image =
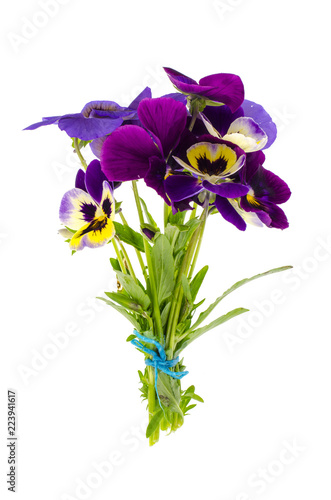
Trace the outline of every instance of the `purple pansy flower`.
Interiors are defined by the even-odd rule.
[[[110,134],[122,124],[124,120],[136,118],[137,107],[139,103],[141,93],[131,104],[129,107],[121,107],[116,102],[110,101],[92,101],[86,104],[80,113],[68,114],[61,116],[46,117],[40,122],[31,125],[23,130],[32,130],[46,125],[57,124],[60,129],[65,131],[71,137],[87,141],[99,138]],[[142,98],[150,94],[150,89],[146,88],[143,92]]]
[[[163,97],[154,99],[143,99],[138,108],[138,116],[143,128],[135,125],[125,125],[119,128],[105,140],[101,153],[101,168],[109,180],[125,181],[144,178],[146,184],[154,189],[169,203],[164,190],[164,179],[167,167],[167,159],[172,150],[176,147],[185,128],[187,119],[187,111],[184,104],[170,98]]]
[[[163,68],[171,81],[178,91],[196,97],[202,98],[208,104],[222,103],[228,105],[232,112],[236,111],[242,103],[244,99],[244,86],[239,76],[233,74],[223,73],[210,75],[200,79],[199,83],[183,74],[170,68]]]
[[[262,166],[265,156],[261,150],[247,155],[245,167],[240,172],[239,177],[247,183],[249,190],[246,195],[234,200],[227,199],[215,200],[215,206],[221,213],[225,219],[233,224],[238,228],[242,230],[246,229],[246,221],[255,225],[284,229],[289,226],[286,216],[283,211],[278,205],[284,203],[289,199],[291,192],[287,184],[280,178]]]
[[[76,177],[76,187],[65,193],[62,199],[60,207],[60,219],[62,223],[72,231],[70,243],[70,248],[75,251],[81,250],[85,247],[95,248],[103,245],[109,242],[113,237],[115,233],[115,228],[113,222],[115,215],[115,204],[111,187],[101,171],[99,160],[93,160],[88,167],[85,173],[80,169]]]

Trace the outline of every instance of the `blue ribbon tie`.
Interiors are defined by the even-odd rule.
[[[179,356],[171,360],[167,360],[165,351],[163,346],[157,341],[153,339],[148,338],[141,334],[136,330],[134,330],[134,334],[141,340],[148,343],[152,344],[156,346],[159,352],[146,348],[143,344],[136,339],[133,339],[131,342],[134,346],[141,350],[146,354],[152,356],[152,359],[146,358],[144,363],[149,366],[153,366],[155,370],[155,388],[158,399],[160,406],[164,412],[160,399],[157,388],[157,384],[158,370],[163,372],[175,379],[180,379],[189,373],[188,371],[176,372],[171,371],[169,368],[174,367],[179,361]]]

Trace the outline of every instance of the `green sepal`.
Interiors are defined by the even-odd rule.
[[[140,251],[144,253],[144,246],[143,239],[142,235],[132,229],[128,225],[123,225],[115,221],[113,221],[117,237],[123,242],[133,246]]]
[[[118,259],[112,258],[110,258],[110,262],[114,271],[116,272],[119,271],[121,272],[121,269]]]
[[[156,232],[159,231],[160,231],[155,221],[150,213],[147,208],[147,206],[144,200],[140,197],[140,200],[143,207],[143,209],[149,224],[153,227]]]

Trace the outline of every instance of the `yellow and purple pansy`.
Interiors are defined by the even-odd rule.
[[[62,199],[60,207],[60,220],[73,234],[70,241],[70,248],[75,251],[81,250],[85,247],[95,248],[103,245],[109,242],[115,234],[115,228],[113,222],[115,215],[115,205],[111,185],[106,179],[101,171],[100,162],[94,159],[89,165],[85,173],[80,169],[76,178],[76,187],[65,193]]]

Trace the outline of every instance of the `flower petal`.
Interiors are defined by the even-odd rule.
[[[267,144],[268,138],[266,134],[252,118],[242,117],[238,118],[232,122],[226,134],[222,139],[227,140],[237,145],[246,152],[251,152],[263,149],[263,147]]]
[[[146,87],[131,103],[128,107],[128,108],[132,109],[137,110],[138,107],[141,101],[146,98],[151,98],[152,96],[151,89],[148,87]]]
[[[161,156],[160,150],[149,134],[142,128],[135,125],[124,125],[113,132],[105,141],[101,151],[101,166],[102,170],[108,179],[112,181],[123,181],[143,178],[146,174],[149,168],[149,158],[153,156]]]
[[[236,111],[240,106],[244,99],[244,87],[242,81],[239,76],[232,74],[222,73],[206,76],[199,81],[199,85],[203,88],[202,92],[204,97],[208,97],[209,100],[223,103],[229,106],[232,112]]]
[[[42,121],[40,122],[35,123],[25,128],[24,130],[33,130],[39,128],[39,127],[54,124],[56,124],[61,117],[62,116],[54,116],[52,117],[46,117],[42,118]]]
[[[109,117],[99,118],[87,118],[81,113],[77,114],[65,115],[59,119],[58,125],[60,129],[65,131],[70,137],[76,137],[82,140],[91,140],[111,133],[122,124],[123,120],[122,118],[113,118]]]
[[[86,191],[85,178],[85,171],[81,169],[79,169],[76,175],[75,183],[75,187],[80,189],[84,191]]]
[[[149,159],[150,167],[146,174],[144,178],[146,185],[154,189],[164,200],[169,205],[169,200],[166,194],[164,183],[164,179],[166,174],[166,164],[164,159],[154,156]]]
[[[100,207],[104,215],[111,220],[114,220],[115,216],[115,205],[112,190],[108,182],[107,181],[103,181],[102,186],[102,197],[100,203]]]
[[[103,194],[103,182],[108,180],[107,178],[101,169],[101,165],[99,160],[93,160],[88,166],[86,171],[85,178],[85,183],[87,191],[98,204],[100,204]]]
[[[225,182],[218,184],[213,184],[205,180],[202,183],[203,187],[209,191],[215,193],[220,196],[227,198],[235,198],[244,196],[249,192],[249,187],[241,184],[230,182]]]
[[[109,218],[100,216],[84,226],[74,234],[70,242],[70,248],[76,251],[81,250],[85,247],[95,248],[101,246],[102,246],[112,239],[115,233],[115,228],[113,222]]]
[[[163,149],[164,156],[166,159],[172,149],[177,146],[181,134],[186,126],[187,116],[187,111],[185,105],[182,103],[169,98],[161,97],[162,98],[146,99],[142,100],[138,108],[138,116],[143,126],[147,128],[150,131],[159,139]]]
[[[87,223],[92,221],[97,213],[98,206],[88,193],[78,188],[74,188],[67,192],[63,197],[60,206],[60,221],[66,226],[73,230],[77,230]]]
[[[223,217],[226,220],[231,223],[240,230],[243,231],[246,229],[246,223],[239,214],[233,207],[229,201],[225,198],[219,197],[221,196],[216,196],[215,205],[217,209]]]
[[[184,175],[181,174],[177,175],[172,175],[168,176],[165,180],[165,188],[166,192],[171,200],[175,202],[180,201],[195,195],[199,193],[204,190],[204,188],[197,178],[189,175]]]
[[[277,134],[277,128],[275,124],[270,116],[264,109],[261,105],[245,99],[242,105],[243,110],[245,116],[253,118],[256,123],[263,129],[266,134],[268,138],[267,145],[262,149],[267,149],[272,145],[276,138]]]

